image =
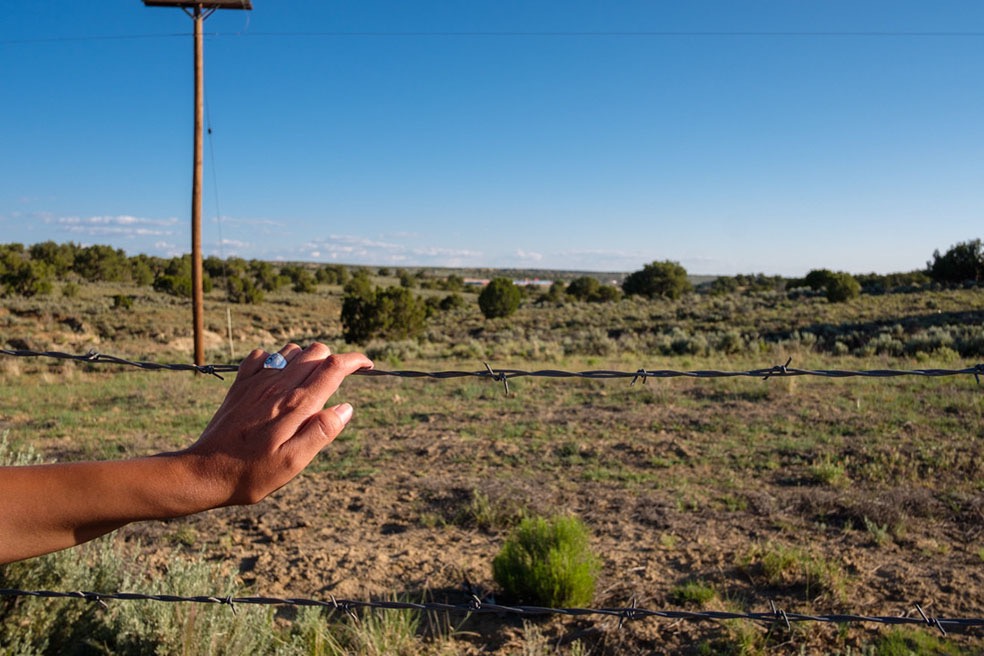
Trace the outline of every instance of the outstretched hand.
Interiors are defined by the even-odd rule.
[[[318,343],[304,349],[289,343],[280,352],[287,364],[283,369],[263,368],[266,352],[255,350],[241,363],[239,372],[226,397],[201,437],[184,451],[118,461],[73,462],[47,465],[0,467],[0,564],[82,543],[133,521],[179,517],[220,506],[257,502],[292,479],[341,432],[352,416],[352,407],[345,403],[324,408],[345,377],[361,368],[372,368],[372,361],[360,354],[332,355],[327,347]]]
[[[373,364],[365,355],[352,353],[333,355],[326,346],[316,343],[303,350],[295,344],[289,344],[279,351],[288,364],[282,369],[263,368],[263,364],[268,354],[260,350],[253,351],[240,365],[238,374],[224,401],[197,442],[178,455],[187,457],[202,486],[199,491],[208,499],[208,506],[248,504],[257,502],[285,484],[306,467],[322,448],[331,443],[352,417],[353,407],[346,403],[325,408],[325,404],[347,376],[360,369],[372,368]]]

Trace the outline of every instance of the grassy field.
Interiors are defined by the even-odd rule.
[[[520,517],[568,512],[586,521],[603,567],[593,605],[700,610],[769,611],[771,602],[788,612],[916,616],[916,603],[933,616],[984,617],[984,393],[971,376],[945,378],[839,379],[809,378],[618,381],[513,379],[507,396],[499,383],[475,379],[439,381],[352,377],[338,394],[357,408],[350,428],[299,479],[257,506],[129,527],[81,558],[96,572],[100,548],[128,554],[112,583],[162,587],[186,568],[203,567],[198,586],[239,586],[246,594],[467,601],[469,592],[495,596],[490,561]],[[984,293],[977,289],[864,296],[843,304],[781,294],[690,296],[676,302],[629,300],[606,304],[537,304],[531,297],[514,317],[487,322],[469,294],[464,308],[432,317],[425,335],[414,341],[347,346],[341,340],[339,288],[321,287],[317,294],[278,293],[259,306],[226,306],[216,294],[207,300],[208,359],[233,362],[253,347],[276,348],[285,341],[324,341],[337,350],[365,348],[381,368],[482,370],[484,361],[498,368],[744,370],[782,364],[791,356],[795,367],[835,369],[965,367],[984,361]],[[333,653],[332,648],[363,653],[715,653],[972,654],[981,650],[981,630],[955,631],[945,638],[927,629],[899,629],[869,624],[768,626],[745,622],[615,621],[595,618],[537,620],[480,616],[448,624],[433,618],[380,614],[353,620],[260,612],[247,618],[253,638],[263,625],[273,638],[260,652]],[[16,454],[34,449],[44,459],[112,458],[178,448],[195,438],[229,386],[213,377],[0,357],[0,427]],[[190,310],[185,302],[144,289],[89,285],[74,298],[6,299],[0,314],[0,335],[11,346],[188,362]],[[125,624],[122,609],[66,611],[75,601],[0,604],[0,645],[10,650],[31,626],[62,612],[104,613],[105,636]],[[0,570],[0,581],[33,581],[64,588],[25,564]],[[228,609],[216,609],[228,622],[228,645],[210,643],[211,654],[244,649]],[[165,640],[162,654],[186,650],[189,618],[177,618],[186,638]],[[406,641],[375,652],[370,642],[392,630]],[[112,308],[114,294],[133,295],[131,310]]]

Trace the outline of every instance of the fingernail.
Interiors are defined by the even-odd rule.
[[[334,411],[344,426],[349,422],[353,414],[353,407],[347,403],[343,403],[333,408]]]

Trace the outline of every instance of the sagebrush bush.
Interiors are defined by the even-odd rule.
[[[479,306],[485,318],[493,318],[510,316],[518,309],[522,296],[520,289],[508,278],[499,277],[494,279],[483,289],[478,298]]]
[[[588,530],[579,519],[568,516],[558,516],[548,519],[540,517],[524,519],[510,535],[493,562],[493,576],[508,597],[524,602],[553,607],[571,607],[589,605],[595,593],[596,578],[600,565],[599,560],[590,547]]]

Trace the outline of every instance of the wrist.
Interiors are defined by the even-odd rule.
[[[174,517],[186,516],[225,505],[229,505],[229,494],[224,488],[218,475],[217,468],[204,457],[187,451],[160,454],[152,458],[157,464],[160,471],[160,481],[164,488],[160,490],[163,504],[162,513]]]

